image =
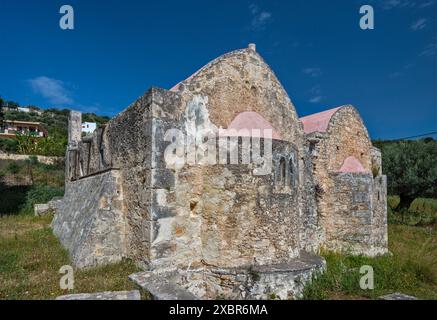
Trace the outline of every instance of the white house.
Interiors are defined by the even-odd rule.
[[[94,122],[83,122],[82,125],[82,132],[88,133],[92,133],[96,130],[97,124]]]

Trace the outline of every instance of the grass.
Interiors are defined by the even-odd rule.
[[[60,289],[59,282],[62,275],[58,273],[61,266],[71,264],[67,253],[53,234],[49,226],[51,220],[51,216],[35,217],[23,215],[0,217],[0,299],[51,299],[64,294],[122,290],[130,290],[136,288],[135,284],[128,279],[128,275],[140,270],[128,259],[119,263],[86,270],[74,270],[74,290],[66,291]]]
[[[136,288],[135,284],[128,279],[128,275],[140,270],[130,261],[126,260],[116,264],[85,270],[74,270],[75,283],[75,289],[67,292],[60,289],[59,282],[62,275],[58,273],[61,266],[71,264],[68,254],[53,235],[50,226],[51,216],[35,217],[26,215],[0,217],[0,299],[52,299],[63,294],[123,290],[130,290]],[[395,292],[400,292],[424,299],[437,299],[437,229],[433,227],[423,227],[400,225],[389,225],[389,249],[392,254],[375,258],[345,255],[328,252],[323,253],[328,265],[327,272],[321,275],[305,288],[304,299],[376,299],[382,295]],[[360,268],[363,264],[373,266],[375,278],[375,290],[363,290],[359,288]]]
[[[322,253],[327,262],[327,272],[321,275],[305,288],[304,299],[376,299],[382,295],[390,293],[399,292],[415,296],[421,299],[437,299],[437,230],[433,228],[425,228],[401,225],[389,225],[389,249],[392,254],[373,258],[359,256],[343,255],[330,252]],[[362,265],[372,266],[374,271],[374,290],[364,290],[360,288],[359,282],[362,275],[359,271]]]

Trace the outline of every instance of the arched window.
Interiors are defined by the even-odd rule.
[[[285,185],[286,183],[286,162],[284,158],[282,158],[280,159],[279,168],[279,181],[278,181],[280,185]]]
[[[289,171],[290,181],[290,185],[291,187],[295,187],[295,174],[296,174],[293,161],[293,159],[292,157],[289,161]]]

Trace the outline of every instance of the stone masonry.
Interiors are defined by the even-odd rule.
[[[278,297],[282,299],[299,297],[306,282],[325,269],[325,263],[317,254],[321,248],[373,256],[387,252],[386,207],[386,180],[382,173],[380,152],[372,146],[366,129],[356,109],[351,106],[345,106],[299,119],[293,104],[273,72],[256,51],[254,44],[245,49],[237,50],[221,56],[169,90],[152,88],[107,124],[98,128],[92,136],[80,137],[81,114],[71,112],[69,128],[69,142],[66,157],[66,189],[64,198],[56,207],[53,230],[67,249],[77,267],[89,267],[117,261],[125,257],[133,260],[148,273],[131,277],[147,287],[147,279],[153,279],[151,290],[156,292],[156,279],[165,279],[165,288],[176,287],[191,296],[203,299],[226,297],[236,299]]]

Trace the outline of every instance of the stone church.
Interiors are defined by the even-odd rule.
[[[65,197],[58,203],[52,226],[54,232],[69,252],[75,266],[81,268],[119,261],[124,258],[132,258],[145,272],[132,280],[161,279],[198,298],[207,299],[221,297],[240,299],[278,297],[282,299],[299,297],[305,283],[325,269],[325,261],[317,254],[323,249],[373,256],[387,252],[386,194],[386,177],[382,175],[380,150],[373,147],[366,128],[357,110],[351,104],[300,118],[288,95],[273,72],[256,50],[255,45],[220,56],[169,90],[152,88],[108,123],[87,136],[81,136],[81,113],[71,112],[69,124],[69,142],[66,157]],[[208,132],[199,138],[199,132]]]

